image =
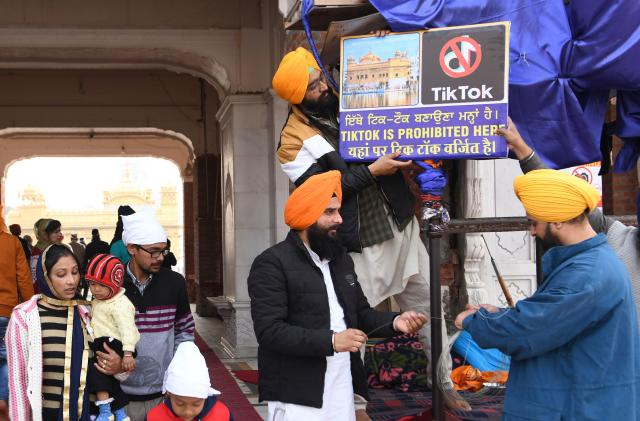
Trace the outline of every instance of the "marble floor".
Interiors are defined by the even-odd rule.
[[[192,312],[195,320],[197,332],[215,353],[225,366],[230,370],[248,370],[257,369],[257,359],[241,359],[231,358],[223,349],[220,345],[220,338],[224,329],[223,323],[220,319],[213,317],[202,317],[198,316],[195,310],[195,305],[192,305]],[[260,416],[265,420],[267,419],[267,408],[266,403],[259,403],[258,398],[257,385],[246,383],[237,379],[236,380],[240,388],[245,394],[247,398],[252,404]],[[215,379],[213,379],[213,386],[215,389]]]

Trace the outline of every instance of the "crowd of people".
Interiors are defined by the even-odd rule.
[[[166,233],[151,210],[135,212],[129,206],[120,206],[118,213],[118,225],[111,245],[101,240],[97,228],[92,231],[92,240],[85,248],[73,234],[70,244],[64,244],[61,222],[50,219],[38,219],[34,228],[38,242],[31,248],[16,225],[12,225],[10,233],[0,214],[0,331],[3,339],[0,343],[0,419],[56,421],[60,420],[135,421],[189,420],[198,419],[232,420],[231,412],[217,399],[219,392],[212,389],[204,358],[193,342],[195,324],[191,311],[184,277],[163,264],[171,254]]]
[[[284,56],[273,79],[274,92],[291,104],[277,150],[277,159],[294,188],[284,207],[284,220],[291,230],[284,240],[262,252],[253,262],[247,281],[258,351],[260,401],[267,401],[269,421],[367,421],[368,388],[362,356],[368,338],[418,333],[430,371],[437,369],[431,355],[429,255],[421,239],[415,209],[416,199],[401,171],[414,165],[391,153],[369,164],[346,163],[339,154],[338,100],[309,51],[301,47]],[[61,221],[40,218],[33,226],[37,242],[33,247],[17,226],[6,227],[0,218],[0,333],[6,333],[0,347],[0,402],[4,403],[12,420],[150,420],[230,420],[233,410],[218,400],[220,392],[212,388],[204,358],[194,343],[194,325],[183,276],[166,268],[175,263],[165,231],[152,213],[121,206],[112,243],[103,242],[96,228],[87,246],[73,233],[70,245],[63,244]],[[503,415],[503,420],[577,420],[617,418],[623,420],[640,420],[640,337],[637,324],[640,307],[640,231],[607,218],[596,207],[601,195],[584,180],[546,167],[511,123],[498,130],[526,173],[514,179],[514,191],[530,220],[531,232],[546,250],[542,262],[544,279],[535,292],[511,308],[499,308],[486,303],[470,304],[454,321],[482,348],[496,348],[511,358]],[[449,375],[440,380],[448,408],[470,410],[468,402],[457,392]],[[373,308],[393,296],[401,312],[382,312]],[[451,355],[445,352],[444,371],[451,372]],[[443,322],[442,342],[449,344]]]

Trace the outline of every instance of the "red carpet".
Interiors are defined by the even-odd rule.
[[[236,381],[213,351],[196,332],[195,337],[195,342],[202,353],[206,361],[211,381],[213,387],[221,392],[220,400],[228,406],[235,420],[244,421],[262,421],[262,419],[245,396],[237,384]]]
[[[257,386],[259,378],[259,374],[258,370],[234,370],[233,372],[236,377],[240,380],[246,383],[256,384]]]

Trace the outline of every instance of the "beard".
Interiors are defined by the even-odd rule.
[[[313,116],[328,119],[337,118],[339,103],[338,98],[331,89],[329,89],[321,95],[318,99],[312,101],[308,100],[303,100],[301,104],[304,110]]]
[[[557,246],[561,246],[562,244],[557,236],[551,232],[550,224],[548,224],[545,229],[545,233],[544,238],[538,238],[542,247],[545,252],[552,248]]]
[[[343,252],[343,248],[337,237],[337,234],[331,235],[328,231],[337,230],[339,225],[332,226],[326,229],[320,228],[315,222],[308,230],[309,247],[322,259],[333,259],[338,256]]]
[[[137,267],[143,271],[146,275],[157,274],[160,270],[162,262],[160,261],[155,261],[151,263],[142,262],[137,260],[135,260],[136,264]]]

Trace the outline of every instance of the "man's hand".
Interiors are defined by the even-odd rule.
[[[497,307],[490,304],[481,304],[479,305],[482,309],[483,308],[490,313],[496,313],[500,311],[500,308]]]
[[[348,329],[339,333],[335,333],[334,340],[334,352],[358,352],[360,347],[366,343],[367,337],[365,333],[359,330],[355,329]]]
[[[395,330],[403,333],[408,334],[414,333],[421,329],[426,323],[427,319],[426,315],[412,311],[407,311],[396,317],[394,321],[393,326]]]
[[[374,35],[377,37],[382,37],[386,36],[392,32],[388,29],[379,29],[381,30],[377,30],[369,32],[369,35]]]
[[[396,152],[394,153],[385,155],[379,158],[374,162],[368,166],[369,171],[374,177],[379,176],[389,175],[393,174],[399,169],[411,166],[412,161],[398,161],[394,159],[401,155],[401,152]]]
[[[98,371],[106,375],[111,376],[122,372],[122,360],[118,354],[104,342],[103,347],[106,352],[96,351],[96,358],[97,362],[94,365]]]
[[[468,304],[466,306],[467,310],[464,311],[459,314],[456,318],[454,323],[457,328],[462,330],[463,328],[463,323],[464,319],[470,315],[471,315],[478,311],[480,307]]]
[[[122,360],[122,366],[124,371],[126,372],[130,372],[135,370],[136,366],[135,360],[131,354],[125,354]]]
[[[505,128],[498,128],[495,133],[505,138],[508,147],[516,156],[518,160],[522,160],[530,156],[533,151],[526,143],[518,131],[514,122],[508,116],[508,126]]]

